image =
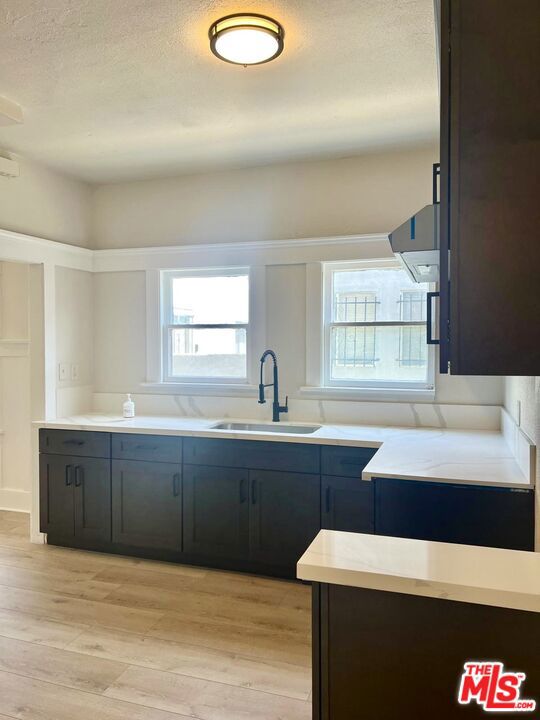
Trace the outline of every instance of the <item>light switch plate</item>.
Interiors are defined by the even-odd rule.
[[[70,364],[68,363],[60,363],[58,367],[58,377],[59,381],[65,381],[69,379],[70,375]]]

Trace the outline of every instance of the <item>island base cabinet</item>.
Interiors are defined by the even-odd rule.
[[[230,560],[245,560],[248,555],[248,471],[244,469],[198,465],[184,465],[184,551],[189,554],[205,558],[220,558]]]
[[[249,547],[251,560],[268,565],[289,568],[294,572],[296,563],[320,530],[320,476],[316,475],[275,471],[253,471],[249,472],[250,484],[250,538]]]
[[[178,464],[126,460],[113,461],[112,468],[113,543],[135,548],[158,549],[177,551],[182,551],[182,467]]]
[[[110,462],[104,459],[42,454],[40,458],[40,529],[47,534],[49,543],[66,544],[70,542],[78,546],[111,542],[111,497]]]
[[[474,704],[464,706],[458,705],[457,696],[464,663],[477,660],[501,661],[507,669],[526,673],[527,677],[522,687],[522,697],[540,699],[540,675],[538,671],[538,649],[540,645],[540,614],[433,598],[343,586],[314,583],[313,591],[313,720],[392,720],[413,718],[417,720],[455,720],[459,718],[486,717],[482,707]]]

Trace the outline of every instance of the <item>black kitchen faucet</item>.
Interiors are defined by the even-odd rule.
[[[260,364],[259,404],[263,404],[266,402],[265,395],[265,387],[274,387],[273,412],[272,422],[280,422],[280,413],[288,413],[288,396],[286,397],[285,406],[281,406],[279,402],[278,373],[277,357],[274,351],[270,350],[266,350],[261,357]],[[263,377],[265,360],[269,355],[273,361],[273,383],[265,384]]]

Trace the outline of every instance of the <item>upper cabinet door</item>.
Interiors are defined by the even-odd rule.
[[[538,78],[540,67],[540,2],[536,0],[442,0],[441,69],[441,246],[450,250],[450,264],[448,274],[442,261],[441,282],[442,297],[441,326],[443,345],[441,355],[443,372],[449,358],[452,374],[538,375],[540,366],[540,294],[539,290],[540,244],[538,237],[540,222],[540,85]],[[445,294],[448,280],[450,284],[450,296],[447,304]],[[445,327],[449,332],[449,348],[445,347]]]

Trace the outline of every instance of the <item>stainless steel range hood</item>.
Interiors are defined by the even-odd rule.
[[[438,190],[439,164],[433,166],[433,203],[426,206],[393,231],[389,237],[392,249],[414,281],[419,283],[426,282],[437,282],[439,278],[439,252],[440,206],[438,200]]]

